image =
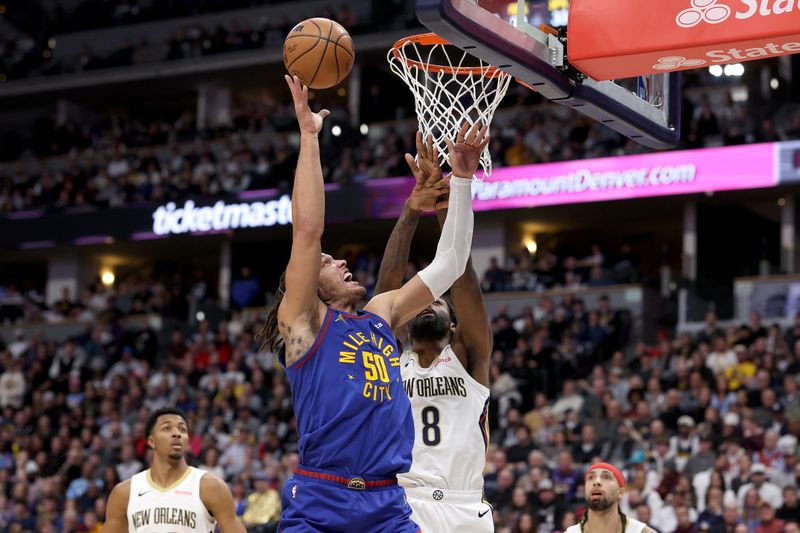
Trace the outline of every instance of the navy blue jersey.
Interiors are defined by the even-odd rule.
[[[308,467],[355,476],[387,477],[408,471],[411,463],[414,434],[412,413],[400,374],[400,356],[393,333],[383,319],[369,312],[359,311],[356,316],[329,307],[321,328],[313,345],[303,357],[287,368],[287,376],[291,387],[299,437],[300,464]],[[285,364],[283,352],[279,359]]]

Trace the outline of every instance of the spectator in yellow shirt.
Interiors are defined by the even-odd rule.
[[[752,361],[746,347],[742,345],[733,346],[738,360],[737,364],[728,368],[723,372],[728,381],[728,385],[730,390],[734,391],[748,385],[756,373],[757,369],[756,365]]]
[[[263,472],[257,472],[253,477],[255,490],[247,499],[246,509],[241,519],[247,528],[248,533],[273,533],[276,531],[281,512],[280,497],[279,493],[274,489],[270,487],[268,476]]]

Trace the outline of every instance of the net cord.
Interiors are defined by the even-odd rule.
[[[416,42],[408,41],[389,51],[387,57],[391,70],[403,80],[412,92],[420,130],[426,139],[430,133],[440,155],[440,165],[450,164],[445,139],[454,139],[465,119],[471,124],[479,122],[490,126],[495,113],[510,84],[511,77],[505,72],[494,72],[492,76],[486,75],[494,68],[480,61],[479,73],[457,74],[472,69],[463,65],[469,54],[451,45],[434,44],[425,52],[421,51]],[[489,145],[481,154],[480,163],[486,177],[491,175],[492,163]],[[433,58],[435,53],[441,53],[447,63],[444,67],[434,66]],[[462,56],[456,61],[450,56],[457,50]]]

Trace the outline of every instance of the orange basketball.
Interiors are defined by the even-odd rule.
[[[354,62],[354,50],[352,40],[347,31],[337,22],[324,18],[311,18],[300,23],[293,28],[284,42],[283,55],[285,66],[290,74],[298,77],[302,83],[313,89],[326,89],[339,84],[349,73]]]

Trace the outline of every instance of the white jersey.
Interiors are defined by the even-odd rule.
[[[134,475],[131,479],[130,494],[127,508],[128,526],[128,533],[213,533],[216,528],[216,521],[210,514],[200,498],[200,480],[207,472],[189,466],[184,475],[173,485],[166,488],[160,487],[152,481],[149,469]]]
[[[415,430],[412,464],[409,472],[398,476],[399,483],[405,487],[429,487],[462,491],[481,491],[483,487],[483,473],[488,442],[488,410],[489,389],[476,381],[464,368],[449,344],[429,368],[420,367],[416,352],[408,350],[403,353],[400,360],[402,378],[411,403]]]
[[[647,526],[647,525],[628,516],[626,516],[626,525],[625,529],[623,533],[641,533]],[[565,533],[582,533],[580,524],[571,526],[567,529]]]

